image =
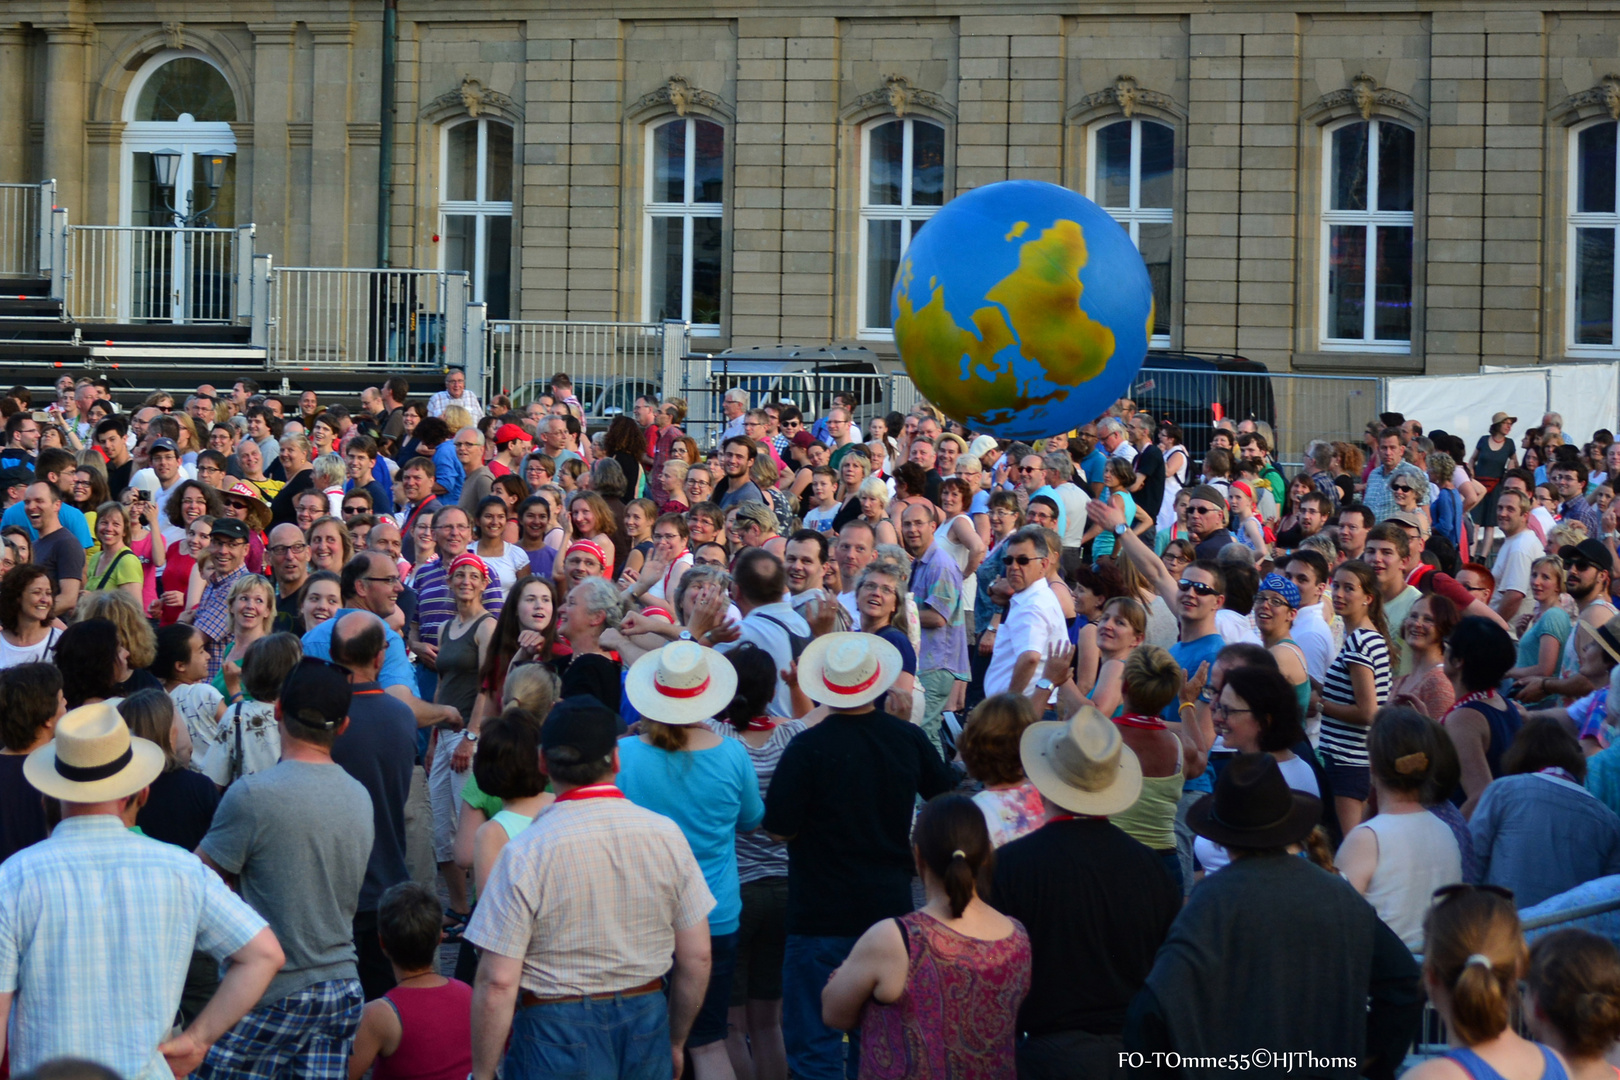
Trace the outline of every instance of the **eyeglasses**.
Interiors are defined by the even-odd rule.
[[[1181,578],[1178,582],[1178,588],[1182,591],[1191,591],[1202,597],[1217,595],[1217,590],[1212,585]]]
[[[1022,567],[1037,562],[1043,561],[1046,556],[1032,556],[1021,555],[1017,556],[1007,556],[1006,563]]]
[[[1244,708],[1232,708],[1217,700],[1210,703],[1209,710],[1213,717],[1229,717],[1233,715],[1248,714],[1253,715],[1255,710]]]
[[[1280,595],[1268,592],[1257,595],[1253,603],[1258,606],[1285,608],[1291,608],[1287,601]]]
[[[290,552],[296,555],[303,555],[308,549],[308,545],[304,543],[299,543],[295,544],[272,545],[268,550],[272,556],[284,556]]]
[[[444,525],[434,525],[434,531],[450,533],[471,533],[471,527],[466,524],[448,524]]]
[[[1464,589],[1469,592],[1484,595],[1490,595],[1491,589],[1485,586],[1477,585],[1463,585]]]
[[[401,583],[401,577],[397,575],[385,577],[380,577],[364,576],[363,580],[370,582],[392,586]]]
[[[221,546],[228,547],[241,546],[246,545],[249,541],[235,538],[222,538],[217,542]]]

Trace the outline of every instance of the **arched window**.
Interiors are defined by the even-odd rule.
[[[1329,129],[1325,141],[1322,246],[1322,301],[1321,346],[1326,349],[1409,353],[1412,332],[1415,168],[1415,134],[1412,129],[1388,120],[1352,121]]]
[[[120,212],[121,223],[138,226],[172,227],[176,220],[167,203],[184,214],[213,205],[194,225],[225,226],[235,225],[235,137],[230,125],[239,118],[235,96],[224,74],[212,60],[192,51],[169,50],[149,58],[135,74],[124,108],[125,199]],[[159,151],[179,154],[172,190],[160,188],[152,154]],[[216,156],[225,158],[221,187],[216,191],[207,187],[203,158]]]
[[[181,56],[163,64],[146,79],[136,99],[134,121],[176,121],[183,114],[190,114],[197,122],[235,122],[237,118],[235,98],[226,80],[219,70],[206,60],[190,56]]]
[[[1171,344],[1172,288],[1174,238],[1175,136],[1172,127],[1150,120],[1124,118],[1106,121],[1092,128],[1089,157],[1089,197],[1126,228],[1142,256],[1152,283],[1155,308],[1155,323],[1149,347],[1168,348]]]
[[[690,117],[673,119],[648,127],[644,208],[644,262],[643,273],[644,317],[649,321],[675,319],[689,322],[695,334],[714,335],[720,332],[724,194],[724,128],[712,121]]]
[[[945,129],[939,125],[919,118],[893,118],[867,125],[863,131],[861,201],[862,230],[858,292],[860,298],[859,337],[892,340],[890,297],[899,265],[915,233],[945,201]]]
[[[1620,152],[1620,125],[1606,120],[1577,129],[1570,140],[1570,180],[1568,226],[1569,271],[1566,278],[1571,284],[1568,306],[1567,352],[1613,355],[1620,343],[1616,338],[1620,293],[1616,289],[1616,239],[1620,224],[1620,208],[1617,204],[1617,156]]]
[[[445,128],[440,191],[441,266],[444,270],[469,272],[474,302],[486,302],[488,319],[505,319],[511,316],[511,246],[513,203],[513,128],[500,120],[483,118],[467,120]]]

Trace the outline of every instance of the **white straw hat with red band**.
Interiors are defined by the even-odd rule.
[[[644,718],[672,725],[692,725],[714,717],[731,703],[736,693],[737,675],[729,660],[715,650],[686,641],[676,641],[644,655],[633,664],[626,676],[625,688],[632,704]]]
[[[902,671],[901,655],[895,646],[877,635],[863,632],[838,632],[818,637],[806,647],[799,660],[798,671],[800,687],[812,701],[834,707],[856,707],[875,701],[891,687]]]

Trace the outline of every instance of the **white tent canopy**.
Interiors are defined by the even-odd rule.
[[[1488,431],[1491,415],[1502,410],[1519,418],[1516,433],[1538,424],[1546,411],[1561,413],[1567,438],[1573,442],[1586,442],[1599,427],[1614,431],[1620,421],[1620,363],[1601,363],[1536,366],[1484,366],[1478,374],[1392,378],[1387,382],[1387,409],[1421,421],[1426,430],[1440,429],[1461,436],[1470,447]]]

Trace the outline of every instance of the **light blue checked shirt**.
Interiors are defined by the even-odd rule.
[[[14,1075],[63,1055],[93,1060],[132,1080],[172,1080],[172,1073],[157,1049],[173,1026],[193,949],[223,958],[245,946],[267,924],[191,852],[128,832],[117,816],[93,815],[65,818],[48,839],[22,850],[0,865],[0,992],[13,992],[10,1059]]]

